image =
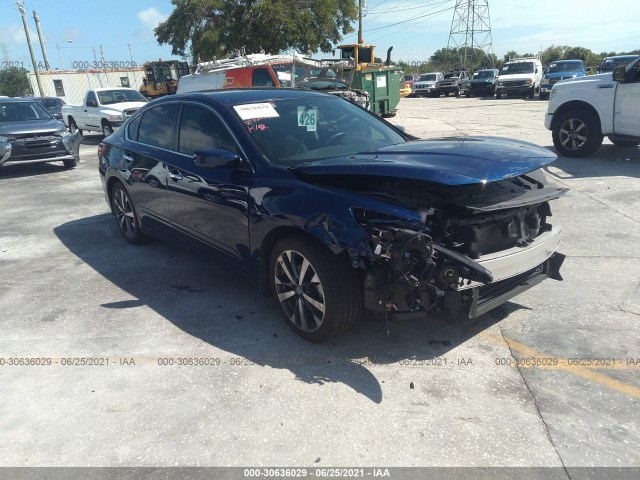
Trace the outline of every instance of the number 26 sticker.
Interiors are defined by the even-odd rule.
[[[306,127],[307,131],[316,131],[317,119],[317,107],[306,107],[300,106],[297,108],[298,120],[298,126],[302,127]]]

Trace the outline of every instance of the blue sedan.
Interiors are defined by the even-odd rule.
[[[316,92],[284,89],[241,89],[170,96],[148,103],[99,146],[99,170],[106,198],[125,241],[140,245],[155,237],[185,246],[233,265],[246,274],[265,294],[273,295],[287,323],[302,337],[319,343],[348,330],[364,312],[385,321],[400,318],[426,318],[429,311],[470,318],[481,315],[548,277],[561,280],[559,269],[565,256],[557,252],[561,229],[549,223],[551,201],[564,193],[564,189],[547,184],[540,169],[554,160],[556,155],[536,145],[497,138],[464,138],[424,141],[414,138],[367,111],[340,98]]]

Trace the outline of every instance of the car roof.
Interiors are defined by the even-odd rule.
[[[227,106],[248,103],[264,102],[273,100],[288,99],[322,97],[330,97],[337,98],[333,95],[314,91],[293,88],[238,88],[236,89],[227,89],[198,92],[192,92],[164,97],[164,99],[208,99],[216,101]]]
[[[128,87],[98,87],[100,88],[96,88],[90,89],[97,92],[99,92],[113,90],[132,90],[137,91],[136,89]]]
[[[1,98],[0,96],[0,102],[5,103],[11,103],[28,102],[32,103],[35,102],[34,98],[28,97],[19,97]]]
[[[635,54],[633,55],[621,55],[615,56],[605,57],[603,61],[617,60],[622,59],[635,59],[639,57],[640,55]]]

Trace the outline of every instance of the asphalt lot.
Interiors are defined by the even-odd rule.
[[[392,323],[388,339],[382,324],[363,320],[349,333],[324,345],[313,345],[297,337],[282,320],[272,299],[262,297],[238,272],[158,241],[138,248],[122,241],[105,204],[97,170],[98,135],[87,135],[81,146],[81,164],[73,171],[51,164],[6,167],[0,177],[0,305],[2,316],[0,349],[0,466],[557,466],[557,478],[580,478],[571,467],[640,465],[640,148],[622,149],[608,142],[590,159],[559,158],[547,171],[552,180],[572,189],[568,195],[552,203],[553,223],[563,225],[564,282],[546,281],[498,309],[468,324],[451,324],[438,320]],[[402,99],[395,123],[424,138],[457,135],[491,135],[518,138],[552,148],[551,135],[542,125],[547,102],[537,100],[458,98]],[[52,365],[30,366],[8,365],[15,358],[51,359]],[[101,365],[64,365],[82,358],[103,359]],[[209,366],[176,365],[179,359],[198,358]]]

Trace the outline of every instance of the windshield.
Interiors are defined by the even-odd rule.
[[[117,89],[119,90],[108,90],[96,92],[98,96],[101,105],[106,105],[127,102],[147,102],[146,98],[136,90]]]
[[[312,62],[296,61],[295,66],[295,87],[300,88],[308,88],[317,90],[340,89],[347,89],[351,82],[350,74],[352,69],[348,68],[349,62],[337,62],[331,65],[327,64],[323,65],[318,62]],[[273,68],[282,87],[292,87],[292,81],[291,77],[293,68],[293,62],[271,63],[272,70]]]
[[[600,72],[607,72],[612,70],[619,66],[626,66],[637,58],[639,56],[621,56],[619,57],[611,57],[605,58],[600,67]]]
[[[288,166],[297,165],[312,161],[364,152],[399,143],[404,143],[405,139],[385,122],[340,98],[318,96],[296,99],[276,100],[266,103],[258,103],[237,105],[233,107],[257,146],[269,161],[275,164]]]
[[[64,101],[61,99],[41,99],[40,102],[45,108],[50,109],[55,109],[64,105]]]
[[[475,79],[491,79],[495,77],[495,72],[492,70],[482,70],[484,71],[479,71],[474,74],[473,77]]]
[[[435,81],[436,79],[436,75],[434,74],[424,74],[420,76],[419,81]]]
[[[42,106],[35,102],[8,102],[6,103],[0,103],[0,122],[4,123],[37,120],[51,119],[52,117]]]
[[[444,75],[444,78],[457,78],[459,77],[459,73],[448,73]]]
[[[549,65],[548,73],[563,72],[578,72],[583,70],[583,66],[582,62],[556,62]]]
[[[502,75],[515,74],[530,73],[534,73],[534,66],[533,62],[518,62],[514,63],[508,63],[503,66],[501,72]]]

